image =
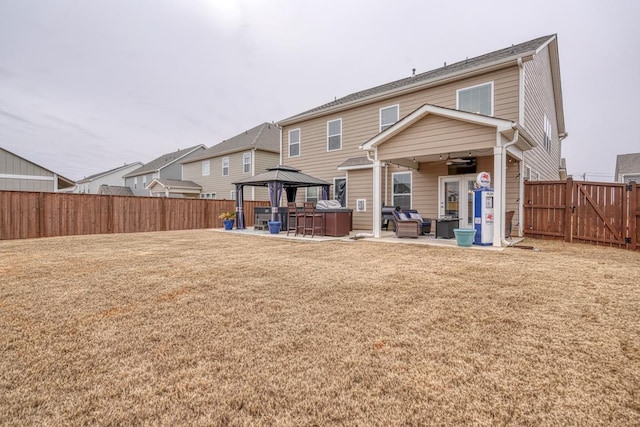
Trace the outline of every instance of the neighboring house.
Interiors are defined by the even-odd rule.
[[[134,195],[141,196],[150,196],[150,192],[147,186],[154,179],[165,179],[182,180],[182,172],[180,162],[189,158],[199,155],[206,147],[202,144],[192,147],[165,154],[129,173],[124,176],[125,181],[124,185],[132,189]]]
[[[478,172],[485,171],[491,174],[495,209],[493,245],[503,244],[506,211],[515,210],[514,233],[523,231],[520,222],[525,179],[557,180],[566,173],[561,158],[561,142],[566,136],[560,76],[557,36],[551,35],[493,52],[352,94],[281,121],[281,163],[298,168],[303,172],[333,183],[330,197],[335,197],[335,189],[346,186],[347,206],[354,209],[353,229],[372,230],[375,237],[380,235],[382,205],[416,209],[426,218],[458,217],[462,228],[473,228],[472,193]],[[317,188],[298,193],[298,200],[318,198]]]
[[[157,178],[152,180],[147,187],[153,197],[173,197],[196,198],[200,197],[201,190],[201,186],[191,181],[164,179]]]
[[[631,154],[627,154],[617,155],[614,179],[615,182],[620,182],[627,183],[634,181],[640,184],[640,153],[635,153]]]
[[[101,186],[123,186],[125,181],[124,176],[133,171],[143,166],[142,162],[136,162],[134,163],[128,164],[103,172],[92,175],[76,182],[75,193],[96,194],[100,194]]]
[[[30,191],[39,192],[55,192],[73,187],[75,183],[73,181],[7,150],[0,148],[0,190]]]
[[[196,156],[182,162],[183,171],[182,175],[184,180],[190,180],[197,183],[202,187],[201,198],[236,199],[234,182],[264,172],[266,168],[278,165],[280,157],[279,151],[280,139],[280,131],[275,124],[264,123],[213,146]],[[267,189],[258,187],[247,187],[243,200],[269,200]]]

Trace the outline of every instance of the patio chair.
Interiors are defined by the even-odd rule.
[[[421,227],[421,234],[430,234],[431,230],[431,218],[424,218],[414,209],[409,209],[411,210],[406,210],[402,211],[410,218],[413,219],[417,219],[421,221],[422,222]]]
[[[422,221],[418,219],[411,218],[405,213],[393,210],[393,220],[395,231],[395,235],[399,238],[406,237],[417,238],[420,236],[422,228]]]

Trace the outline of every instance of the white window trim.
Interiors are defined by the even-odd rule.
[[[408,194],[409,196],[409,208],[411,209],[413,206],[413,175],[411,171],[404,171],[400,172],[396,172],[392,173],[391,188],[391,200],[393,204],[395,197],[396,193],[394,191],[394,179],[395,175],[409,174],[410,178],[410,191]],[[397,195],[406,195],[407,193],[400,193]]]
[[[387,109],[396,108],[397,116],[396,115],[396,120],[395,122],[388,125],[387,124],[387,128],[391,126],[401,119],[399,117],[399,104],[393,104],[395,105],[390,105],[379,109],[379,132],[383,131],[382,126],[383,128],[382,119],[382,111]]]
[[[222,160],[222,176],[229,176],[229,157],[223,157]],[[226,164],[226,174],[225,171],[225,162]]]
[[[531,181],[532,173],[532,171],[531,166],[527,165],[525,165],[524,170],[524,175],[523,180],[526,180]]]
[[[243,174],[249,174],[251,173],[252,165],[252,157],[251,152],[245,152],[247,153],[243,153]],[[249,166],[249,170],[247,171],[245,170],[247,165]],[[246,160],[248,157],[249,161],[247,163]]]
[[[307,199],[309,198],[308,193],[309,188],[315,188],[316,190],[316,195],[315,197],[316,201],[320,200],[321,196],[319,187],[305,187],[305,202],[306,202],[310,201]]]
[[[201,166],[202,168],[202,176],[209,176],[210,174],[210,161],[208,160],[204,161],[203,161]]]
[[[299,128],[295,128],[297,129],[292,129],[288,131],[288,157],[291,158],[300,157],[301,153],[301,129]],[[291,147],[292,145],[291,140],[291,136],[292,132],[294,132],[297,131],[298,133],[298,142],[296,143],[298,146],[298,154],[293,156],[291,154]]]
[[[343,132],[342,123],[342,118],[341,118],[336,119],[327,121],[327,151],[338,151],[342,150],[342,146],[343,146],[342,142],[343,140],[342,136]],[[331,149],[329,145],[329,138],[333,136],[340,136],[340,144],[339,148],[335,148]],[[334,122],[340,122],[340,132],[339,134],[331,135],[329,132],[330,127],[329,124]]]
[[[461,88],[456,90],[456,110],[462,111],[460,108],[460,92],[467,90],[473,89],[479,87],[489,85],[491,86],[490,95],[490,99],[491,113],[488,115],[492,117],[494,116],[494,81],[489,81],[491,82],[487,82],[467,87]]]

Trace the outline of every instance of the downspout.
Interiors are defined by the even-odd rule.
[[[501,160],[500,158],[502,174],[501,175],[501,188],[503,192],[501,199],[500,214],[501,212],[500,237],[502,246],[510,246],[512,242],[508,242],[505,238],[506,199],[506,164],[507,148],[517,143],[519,136],[519,131],[516,124],[511,125],[515,132],[514,133],[513,139],[505,144],[501,145]]]

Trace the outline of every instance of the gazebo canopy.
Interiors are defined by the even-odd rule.
[[[322,187],[322,199],[326,199],[328,195],[328,191],[331,184],[323,180],[301,173],[299,169],[283,165],[279,165],[272,168],[268,168],[266,172],[239,181],[234,183],[236,187],[236,211],[237,215],[236,228],[243,229],[244,227],[243,190],[244,186],[265,186],[269,188],[269,195],[272,211],[272,221],[276,221],[279,216],[278,209],[283,189],[286,191],[288,201],[295,201],[297,189],[307,187]]]
[[[234,183],[236,185],[261,186],[267,186],[271,183],[276,182],[281,183],[285,187],[293,187],[298,188],[305,187],[326,186],[330,186],[330,183],[303,173],[298,169],[289,166],[279,165],[272,168],[268,168],[266,172],[250,177]]]

